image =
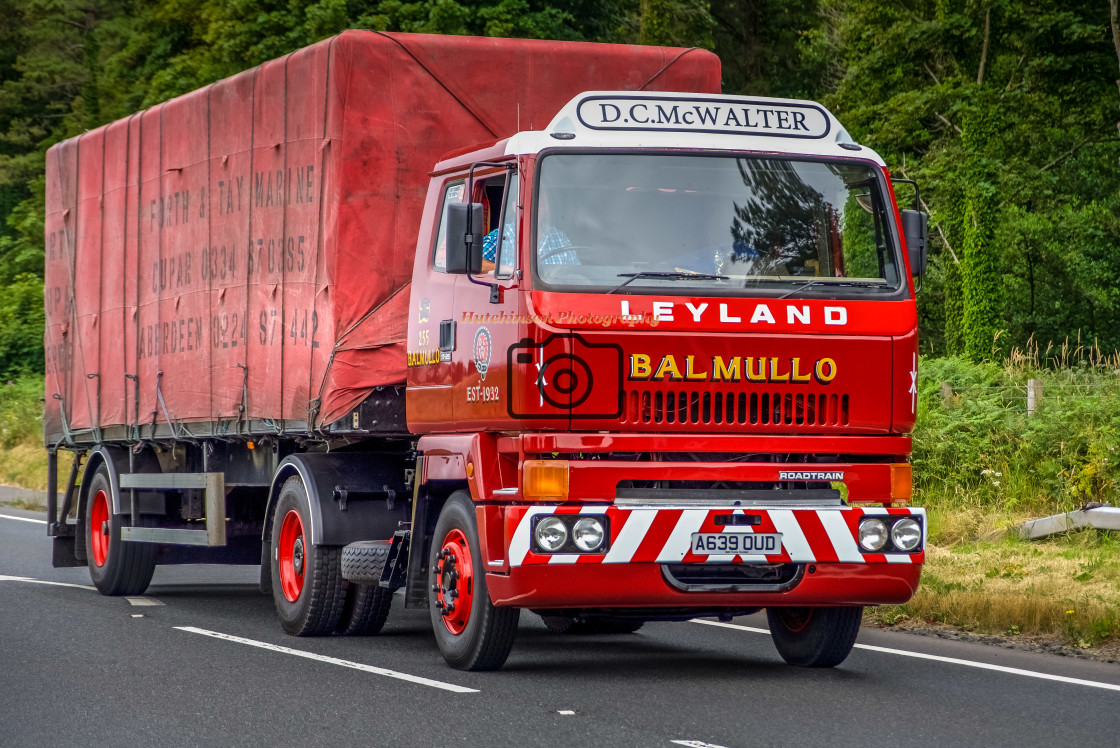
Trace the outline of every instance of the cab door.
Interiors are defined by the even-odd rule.
[[[455,355],[455,379],[452,389],[452,412],[460,429],[511,428],[511,418],[508,403],[507,351],[520,340],[523,328],[518,287],[518,229],[521,223],[521,181],[514,168],[476,173],[472,200],[483,204],[485,232],[476,232],[484,238],[483,273],[472,277],[457,275],[454,301],[459,341]]]
[[[432,179],[424,210],[424,218],[418,240],[410,299],[407,346],[407,417],[410,430],[416,433],[453,430],[452,392],[454,357],[457,340],[454,299],[458,276],[446,273],[446,205],[455,202],[464,202],[466,183],[464,176],[445,176]]]

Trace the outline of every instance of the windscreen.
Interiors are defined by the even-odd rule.
[[[714,155],[652,154],[648,153],[550,154],[540,160],[536,223],[535,273],[545,286],[563,289],[667,294],[852,296],[892,294],[901,288],[901,260],[889,217],[893,214],[877,167],[862,162]]]

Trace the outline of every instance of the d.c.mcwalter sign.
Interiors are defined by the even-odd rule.
[[[809,104],[701,97],[677,98],[609,96],[591,96],[579,102],[577,113],[580,122],[588,128],[598,130],[648,130],[807,138],[824,138],[830,131],[830,119],[823,109]]]

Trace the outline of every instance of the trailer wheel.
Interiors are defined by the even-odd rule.
[[[376,585],[351,583],[347,591],[344,607],[338,626],[338,633],[347,636],[375,635],[381,630],[389,614],[392,601],[392,592]]]
[[[767,617],[773,642],[781,657],[789,664],[808,667],[833,667],[844,661],[853,648],[861,624],[863,608],[858,606],[843,607],[787,607],[767,608]]]
[[[93,477],[86,498],[84,529],[87,554],[87,563],[94,586],[105,596],[141,595],[149,586],[155,567],[156,544],[147,543],[122,542],[121,529],[125,517],[112,514],[111,485],[108,469],[102,463]]]
[[[457,492],[446,501],[437,521],[429,554],[429,605],[434,634],[442,654],[451,667],[462,670],[496,670],[504,664],[513,645],[521,609],[495,607],[489,597],[480,551],[473,503],[465,492]]]
[[[285,482],[278,498],[272,528],[271,576],[273,597],[278,615],[285,630],[290,634],[298,636],[318,636],[333,633],[337,628],[345,600],[345,588],[340,569],[341,548],[337,547],[312,545],[310,533],[310,507],[305,488],[299,477],[292,477]]]

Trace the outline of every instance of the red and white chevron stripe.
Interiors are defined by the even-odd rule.
[[[610,505],[548,505],[511,508],[506,522],[513,530],[509,548],[509,562],[512,567],[545,564],[639,563],[644,562],[671,563],[783,563],[924,563],[924,550],[913,554],[891,553],[863,553],[857,545],[857,527],[861,518],[868,515],[912,515],[920,519],[923,529],[923,550],[925,545],[926,522],[924,508],[870,508],[848,507],[832,509],[749,509],[749,514],[761,516],[761,523],[753,526],[716,526],[714,516],[732,513],[729,509],[692,509],[620,508]],[[610,522],[610,546],[607,554],[536,554],[531,549],[532,518],[540,514],[607,514]],[[782,533],[782,553],[773,555],[700,555],[691,553],[691,535],[697,533]],[[744,514],[745,510],[737,509],[733,513]]]

